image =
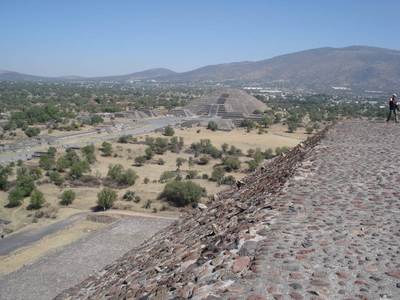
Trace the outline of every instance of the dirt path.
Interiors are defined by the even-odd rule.
[[[130,218],[124,218],[80,240],[61,249],[55,251],[41,258],[32,264],[26,266],[15,272],[0,278],[0,299],[11,299],[15,300],[20,299],[52,299],[59,293],[65,289],[76,284],[90,275],[94,272],[100,270],[132,248],[139,245],[145,240],[150,237],[162,228],[170,224],[173,220],[162,218],[128,217]]]
[[[6,237],[0,240],[0,256],[6,255],[20,248],[25,247],[41,239],[46,236],[54,233],[65,228],[70,225],[76,222],[85,218],[88,213],[80,213],[69,217],[66,219],[47,225],[44,227],[27,230],[24,230]]]
[[[254,267],[256,274],[235,285],[232,289],[237,291],[232,295],[239,299],[277,299],[400,299],[400,127],[393,124],[378,124],[363,122],[350,122],[336,126],[331,130],[316,151],[290,181],[285,193],[276,199],[276,203],[280,204],[281,212],[269,221],[270,225],[263,240],[259,242]]]

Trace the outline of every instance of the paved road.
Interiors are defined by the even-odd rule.
[[[158,231],[173,222],[173,220],[138,217],[120,219],[115,223],[65,247],[41,258],[36,262],[17,271],[0,278],[0,299],[3,300],[44,300],[53,298],[65,289],[78,283],[97,271],[101,269],[133,248],[139,245]]]
[[[129,134],[134,136],[149,133],[163,127],[169,125],[173,126],[181,123],[186,120],[191,120],[197,118],[184,118],[168,116],[169,117],[164,117],[140,120],[136,128],[132,128],[119,130],[115,129],[112,133],[104,134],[98,134],[94,132],[88,135],[83,135],[75,136],[73,135],[56,137],[54,141],[49,144],[45,142],[41,142],[34,138],[28,139],[22,142],[12,145],[13,149],[9,151],[4,151],[0,152],[0,164],[3,164],[19,160],[26,160],[31,157],[33,153],[45,147],[54,146],[68,147],[77,145],[82,146],[89,144],[96,143],[117,138],[120,136]],[[82,142],[76,142],[77,139],[82,139]],[[70,141],[74,139],[74,143]],[[84,133],[83,131],[78,134]]]
[[[285,192],[275,200],[280,207],[281,213],[271,220],[268,230],[259,246],[255,262],[256,277],[244,280],[239,285],[243,291],[241,295],[236,293],[234,298],[247,299],[251,294],[256,299],[400,299],[400,127],[393,124],[358,122],[350,122],[337,125],[327,136],[303,165],[295,177],[291,179]]]
[[[42,228],[37,228],[29,230],[24,230],[6,237],[0,240],[0,256],[9,254],[11,252],[19,248],[27,246],[34,242],[39,240],[44,237],[51,234],[63,229],[79,220],[85,218],[88,213],[80,213],[69,217],[66,219],[48,225]]]

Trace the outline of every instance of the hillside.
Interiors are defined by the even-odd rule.
[[[176,73],[171,70],[163,68],[156,68],[128,74],[112,76],[92,77],[70,76],[50,77],[38,76],[26,74],[10,71],[4,71],[0,70],[0,81],[83,81],[113,81],[122,82],[134,80],[156,79],[160,77],[170,76]]]
[[[117,81],[124,82],[132,80],[149,79],[154,79],[171,82],[198,82],[202,81],[235,82],[257,82],[267,84],[273,84],[278,81],[288,88],[309,88],[319,90],[328,89],[334,86],[348,87],[357,90],[379,90],[390,91],[400,88],[400,51],[381,48],[362,46],[352,46],[343,48],[322,48],[303,51],[279,56],[269,59],[251,62],[240,62],[205,66],[188,72],[177,73],[168,69],[153,69],[120,76],[112,76],[79,78],[80,80],[107,81]],[[33,81],[44,80],[76,80],[68,77],[52,78],[28,75],[14,72],[0,72],[0,80],[29,80]]]
[[[379,48],[359,46],[353,46],[344,48],[323,48],[310,50],[284,55],[261,61],[234,63],[208,66],[173,76],[169,80],[196,81],[202,81],[206,80],[223,81],[231,80],[268,82],[277,81],[283,81],[286,87],[304,87],[320,89],[335,86],[346,86],[358,89],[387,89],[400,87],[400,51]]]

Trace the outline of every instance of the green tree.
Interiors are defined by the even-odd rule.
[[[170,126],[168,125],[169,126],[165,127],[163,135],[164,134],[166,136],[173,136],[175,133],[174,129]]]
[[[197,184],[191,181],[173,181],[166,184],[163,191],[160,196],[160,198],[164,198],[169,202],[179,207],[198,202],[204,192],[203,188]]]
[[[107,142],[103,142],[102,145],[102,147],[100,149],[103,154],[103,156],[111,156],[112,154],[112,146],[111,144]]]
[[[40,129],[36,127],[29,127],[27,128],[26,128],[24,132],[28,137],[32,137],[36,136],[40,134]]]
[[[21,205],[22,202],[25,196],[22,190],[16,187],[9,192],[8,197],[8,201],[9,201],[7,205],[9,207],[15,207]]]
[[[42,169],[46,170],[50,170],[54,168],[56,164],[54,157],[53,157],[49,155],[44,155],[40,157],[39,161],[39,165]]]
[[[153,147],[152,147],[155,153],[161,155],[165,153],[168,149],[168,141],[166,138],[162,138],[158,137],[159,138],[156,138],[154,142]]]
[[[72,179],[80,179],[83,175],[85,173],[90,171],[90,167],[88,162],[86,161],[80,161],[73,163],[72,166],[71,165],[69,175]]]
[[[54,184],[58,186],[62,185],[64,181],[64,177],[57,171],[51,171],[49,174],[49,178]]]
[[[109,188],[104,188],[98,193],[97,198],[98,198],[97,202],[98,206],[104,210],[106,210],[112,207],[114,202],[115,201],[117,197],[117,193],[113,190]]]
[[[43,193],[36,189],[32,191],[30,198],[30,203],[28,208],[31,209],[40,209],[43,205],[45,203],[45,199]]]
[[[81,147],[81,151],[84,157],[89,164],[94,164],[92,163],[96,162],[95,148],[93,144],[89,145],[88,145],[82,148]]]
[[[63,172],[71,166],[71,164],[69,160],[64,156],[58,158],[56,162],[56,168],[59,172]]]
[[[70,190],[66,190],[62,193],[60,199],[61,197],[60,204],[63,205],[67,206],[70,205],[75,200],[76,196],[76,195],[74,191],[69,189]]]

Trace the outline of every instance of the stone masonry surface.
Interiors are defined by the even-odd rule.
[[[331,127],[322,140],[325,131],[318,134],[244,179],[241,187],[218,194],[212,202],[192,212],[109,266],[101,272],[59,295],[58,299],[280,299],[400,299],[400,160],[400,131],[396,125],[363,121],[347,121]]]

